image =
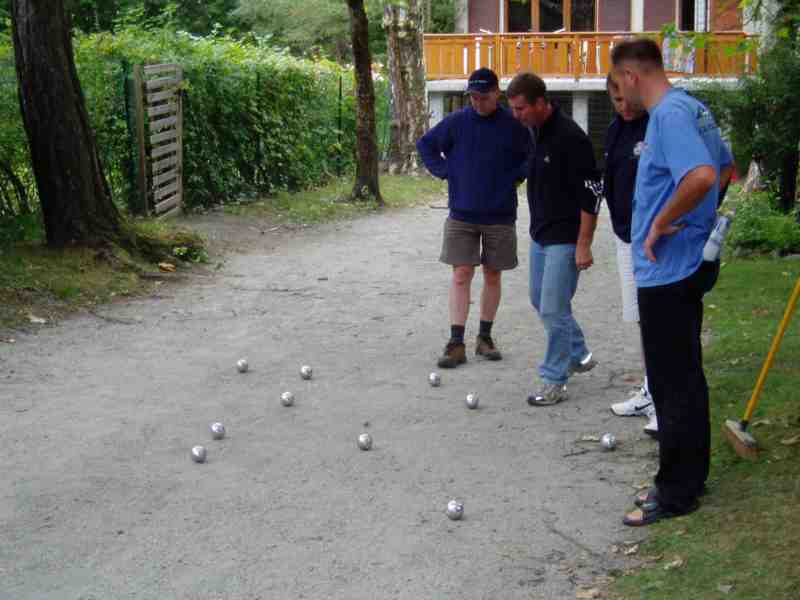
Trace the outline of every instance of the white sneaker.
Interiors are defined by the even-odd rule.
[[[643,387],[637,390],[629,399],[623,402],[616,403],[611,405],[611,409],[614,414],[618,416],[649,416],[648,411],[653,406],[651,397]]]
[[[656,413],[654,407],[648,415],[648,422],[644,428],[644,432],[654,438],[658,439],[658,426]]]

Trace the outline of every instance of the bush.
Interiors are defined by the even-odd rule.
[[[355,134],[355,107],[352,70],[326,60],[299,59],[270,47],[254,36],[243,42],[223,35],[200,37],[166,28],[152,30],[131,24],[115,33],[76,34],[74,42],[76,64],[105,172],[117,205],[133,207],[135,195],[135,140],[128,115],[131,110],[131,64],[178,62],[184,69],[184,200],[189,207],[210,205],[247,195],[269,195],[281,190],[295,190],[318,185],[340,170],[350,170],[354,162]],[[18,102],[11,44],[7,34],[0,34],[0,218],[36,212],[36,194]],[[386,130],[388,103],[386,83],[377,81],[379,131]],[[4,165],[21,182],[30,206],[16,199],[15,187],[4,173]],[[339,130],[339,82],[343,81],[342,126]]]
[[[728,246],[734,250],[763,253],[772,252],[783,254],[800,252],[800,224],[797,219],[797,213],[783,214],[777,207],[777,199],[774,192],[756,192],[736,202],[736,215],[731,229],[726,241]]]

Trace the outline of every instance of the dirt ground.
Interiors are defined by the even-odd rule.
[[[600,366],[570,382],[571,400],[553,408],[531,408],[526,404],[544,348],[543,330],[527,299],[527,207],[520,206],[520,268],[507,274],[494,336],[506,356],[499,364],[471,360],[455,371],[442,371],[442,387],[431,388],[426,381],[449,332],[446,311],[448,269],[437,262],[444,211],[423,207],[318,227],[287,229],[217,214],[187,221],[229,252],[220,268],[193,275],[188,283],[163,285],[150,297],[106,307],[0,345],[0,437],[4,451],[0,502],[0,599],[72,600],[147,599],[570,599],[580,586],[629,563],[611,546],[643,536],[620,525],[637,486],[651,477],[656,446],[641,432],[645,420],[614,418],[608,405],[627,396],[639,361],[634,328],[622,324],[612,234],[604,218],[595,245],[596,266],[582,276],[575,309]],[[617,433],[621,447],[611,453],[579,438],[608,431]],[[465,518],[456,523],[443,514],[451,497],[464,501]],[[188,453],[195,443],[208,447],[208,463],[193,464]],[[227,438],[213,442],[207,427],[215,420],[226,424]],[[368,430],[376,443],[370,452],[358,451],[355,438]],[[467,331],[469,352],[477,329],[477,308],[474,304]],[[467,410],[463,398],[471,390],[481,395],[480,409]],[[283,408],[278,398],[285,389],[296,393],[296,406]],[[297,372],[302,364],[314,366],[314,379],[302,382]],[[234,367],[240,357],[247,357],[252,369],[242,376]]]

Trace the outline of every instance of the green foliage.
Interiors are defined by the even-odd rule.
[[[349,60],[351,56],[349,15],[346,3],[342,0],[307,0],[303,2],[292,0],[241,0],[235,16],[261,35],[268,36],[274,44],[284,46],[297,55],[323,55],[341,62]],[[383,11],[383,0],[366,0],[365,4],[370,28],[370,48],[374,59],[381,60],[386,54],[386,41],[381,26]]]
[[[777,44],[762,54],[757,76],[745,78],[741,82],[739,98],[731,98],[729,118],[738,143],[747,149],[747,153],[764,163],[768,172],[776,172],[780,167],[779,162],[786,152],[797,148],[800,137],[800,106],[797,102],[797,91],[800,87],[800,56],[795,49],[786,44]]]
[[[73,26],[86,33],[92,33],[115,30],[126,25],[156,26],[169,24],[177,29],[201,35],[205,35],[217,29],[232,33],[240,30],[240,24],[233,14],[238,4],[238,0],[65,0],[65,6],[72,18]]]
[[[340,62],[351,61],[350,28],[347,6],[343,0],[307,0],[300,2],[293,0],[240,0],[239,8],[235,13],[241,24],[269,37],[274,43],[288,47],[294,54],[328,56]],[[364,0],[369,24],[370,49],[374,60],[381,62],[386,60],[387,49],[385,33],[382,28],[384,7],[390,0]],[[419,0],[430,7],[430,22],[425,26],[428,32],[451,33],[455,30],[456,0]],[[391,0],[394,4],[402,4],[404,0]]]
[[[796,213],[784,214],[777,208],[777,200],[773,192],[756,192],[736,202],[736,215],[726,242],[729,248],[749,252],[776,252],[782,254],[800,252],[800,226]]]
[[[177,62],[184,68],[184,187],[187,206],[205,206],[244,196],[269,195],[281,190],[295,190],[320,184],[333,175],[351,169],[354,159],[355,135],[355,107],[352,71],[326,60],[304,60],[276,50],[255,35],[241,41],[224,34],[202,37],[176,31],[168,26],[150,30],[128,24],[115,33],[77,34],[74,41],[76,63],[100,155],[116,203],[123,206],[135,196],[134,158],[137,151],[128,115],[131,99],[131,64]],[[18,103],[12,51],[8,37],[0,33],[0,228],[7,239],[30,238],[30,228],[21,228],[17,216],[36,211],[36,194]],[[24,184],[31,206],[23,206],[14,197],[14,188],[1,171],[6,163]],[[379,130],[387,132],[388,98],[386,83],[377,81]],[[339,129],[339,83],[344,87]]]
[[[768,178],[775,181],[780,175],[785,157],[800,145],[800,105],[797,101],[797,92],[800,88],[800,54],[791,43],[777,43],[761,52],[758,72],[754,75],[742,77],[733,90],[717,83],[700,86],[695,90],[717,117],[724,131],[731,141],[740,171],[745,172],[750,160],[757,160],[763,167]]]
[[[455,21],[457,9],[455,0],[432,0],[430,3],[430,20],[426,25],[426,32],[433,33],[453,33],[455,30]]]

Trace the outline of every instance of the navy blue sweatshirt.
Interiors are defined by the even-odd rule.
[[[501,106],[491,115],[482,118],[471,106],[450,114],[421,138],[416,144],[422,160],[432,175],[448,180],[450,218],[474,224],[509,224],[517,221],[517,186],[526,176],[526,160],[530,142],[528,131],[516,121],[507,109]]]
[[[528,186],[528,199],[531,217],[530,233],[533,240],[542,246],[558,244],[577,244],[581,221],[581,211],[597,215],[602,194],[602,184],[597,170],[591,141],[583,130],[569,117],[564,114],[558,106],[554,105],[554,110],[546,122],[536,130],[535,142],[529,163]]]
[[[645,113],[642,117],[628,122],[617,116],[610,125],[607,132],[605,143],[604,193],[609,210],[613,229],[616,235],[624,242],[631,243],[632,200],[634,195],[639,156],[650,116]]]

